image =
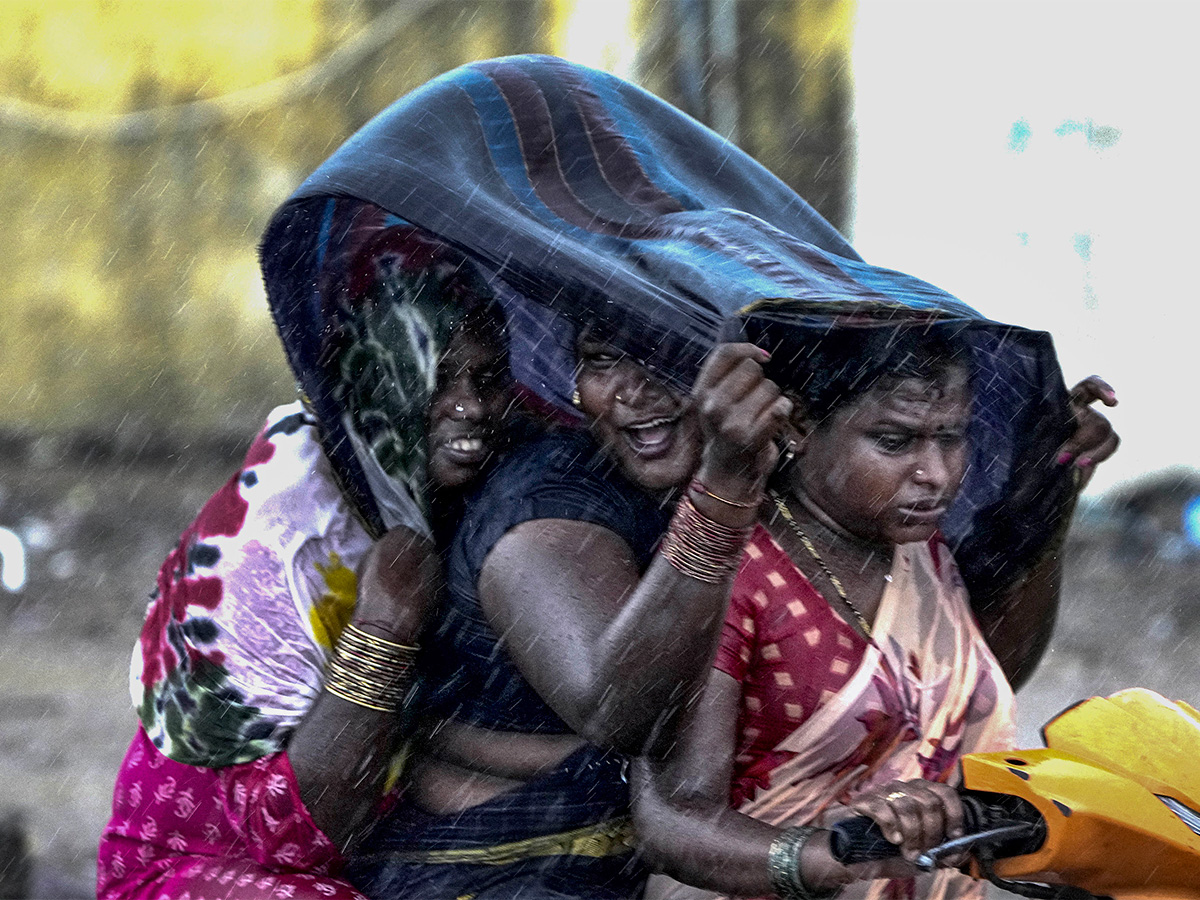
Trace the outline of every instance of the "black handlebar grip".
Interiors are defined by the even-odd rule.
[[[900,855],[900,848],[886,840],[878,825],[868,817],[860,816],[840,821],[831,827],[830,847],[833,858],[843,865],[869,862],[892,858]]]
[[[901,851],[899,847],[887,841],[876,823],[868,817],[858,816],[840,821],[831,827],[831,853],[840,864],[851,864],[882,860],[899,856]],[[981,796],[966,792],[961,794],[964,831],[969,834],[1013,822],[1003,806],[990,804]],[[1018,817],[1016,821],[1032,821],[1038,818],[1037,811],[1030,807],[1033,819],[1026,815]],[[1031,849],[1022,852],[1034,852],[1040,844],[1040,839]]]

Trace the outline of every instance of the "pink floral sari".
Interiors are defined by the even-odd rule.
[[[893,780],[923,779],[953,782],[962,754],[1009,748],[1014,740],[1014,704],[1012,690],[975,624],[956,565],[944,544],[909,544],[896,548],[892,571],[873,625],[873,634],[850,677],[835,691],[826,691],[815,708],[774,746],[768,783],[751,792],[738,806],[741,812],[774,825],[829,824],[847,814],[844,804],[858,794]],[[768,634],[779,623],[770,610],[791,609],[797,617],[815,594],[805,578],[765,532],[759,532],[737,578],[729,617],[758,641],[751,655],[777,680],[812,678],[811,659],[778,658],[777,648],[787,646]],[[848,886],[842,896],[848,900],[895,898],[983,898],[983,885],[955,872],[943,871],[909,880],[863,882]],[[675,898],[713,896],[656,876],[646,896]],[[735,780],[750,761],[740,755]],[[748,614],[759,624],[746,630]]]

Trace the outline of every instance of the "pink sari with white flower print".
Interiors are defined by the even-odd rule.
[[[140,727],[121,767],[114,794],[113,815],[102,836],[98,858],[97,898],[106,900],[224,900],[228,898],[366,900],[348,884],[332,877],[342,862],[338,850],[313,822],[300,798],[294,774],[285,753],[272,754],[249,763],[214,769],[184,765],[160,754]]]
[[[315,423],[298,402],[275,409],[251,447],[240,471],[212,496],[163,563],[131,665],[130,691],[144,729],[163,754],[180,763],[221,768],[278,752],[321,691],[327,659],[356,602],[357,569],[373,542],[344,498],[321,447]]]

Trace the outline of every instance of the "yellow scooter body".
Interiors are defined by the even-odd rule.
[[[1094,697],[1067,710],[1043,727],[1046,749],[968,755],[961,760],[965,788],[1020,797],[1036,807],[1046,822],[1046,841],[1036,853],[997,860],[994,872],[1004,879],[1073,886],[1118,900],[1179,900],[1200,897],[1200,712],[1184,702],[1172,702],[1149,690],[1129,689],[1105,698]]]

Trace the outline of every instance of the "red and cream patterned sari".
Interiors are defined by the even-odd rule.
[[[845,814],[843,805],[857,794],[893,780],[923,779],[952,781],[962,754],[1010,748],[1014,738],[1013,693],[976,626],[958,570],[947,547],[938,539],[898,547],[868,643],[841,620],[761,525],[752,537],[736,581],[716,667],[742,682],[743,694],[731,801],[741,812],[776,825],[828,824]],[[957,873],[944,871],[913,880],[864,882],[847,887],[844,898],[982,898],[983,885]],[[704,896],[657,877],[647,897]]]

